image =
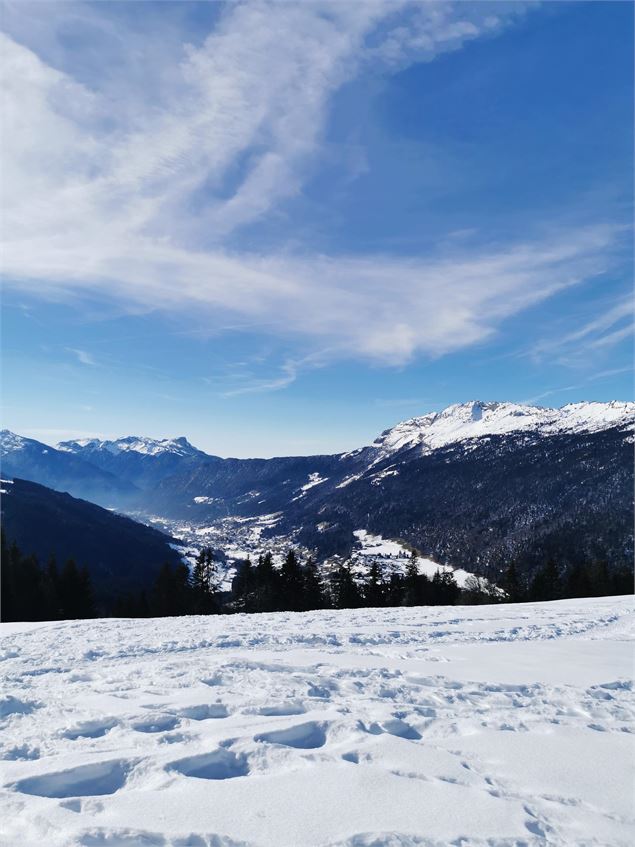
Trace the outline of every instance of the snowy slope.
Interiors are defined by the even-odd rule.
[[[14,433],[7,429],[5,429],[0,431],[0,451],[5,452],[19,451],[25,449],[29,442],[36,443],[32,441]],[[43,450],[47,447],[43,445]]]
[[[359,546],[354,548],[350,559],[352,572],[357,576],[364,577],[373,562],[380,564],[384,579],[394,573],[404,574],[411,555],[406,547],[398,541],[386,540],[380,535],[374,535],[365,530],[357,530],[353,532]],[[474,573],[463,569],[441,564],[429,558],[417,556],[416,560],[418,573],[432,579],[437,571],[452,573],[458,586],[464,588],[470,577],[475,577]]]
[[[420,446],[423,451],[430,451],[454,443],[494,435],[501,435],[525,431],[547,436],[562,433],[596,432],[614,426],[635,424],[635,402],[612,401],[608,403],[584,402],[566,405],[560,408],[547,408],[503,402],[470,401],[466,403],[452,405],[440,412],[434,412],[402,422],[382,433],[372,446],[378,450],[382,458],[404,449]]]
[[[0,646],[6,691],[0,700],[1,744],[0,843],[4,847],[410,847],[625,845],[633,842],[633,741],[632,644],[634,616],[632,598],[593,599],[516,606],[389,609],[223,617],[1,625]]]

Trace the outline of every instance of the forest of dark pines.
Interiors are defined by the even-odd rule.
[[[184,564],[163,563],[152,585],[137,593],[119,594],[114,601],[104,603],[95,595],[88,568],[70,559],[60,565],[53,557],[41,564],[34,555],[26,555],[14,544],[8,544],[2,535],[2,575],[1,620],[6,621],[60,620],[99,617],[157,617],[193,614],[220,614],[374,607],[420,606],[539,601],[579,597],[627,594],[633,591],[633,574],[626,570],[610,571],[605,562],[573,566],[562,572],[552,558],[537,569],[529,581],[520,576],[513,561],[507,568],[497,588],[479,577],[472,577],[460,588],[450,571],[437,571],[432,578],[418,573],[414,552],[403,574],[384,575],[380,561],[373,561],[363,579],[356,577],[344,562],[325,576],[311,558],[301,562],[295,550],[289,550],[281,566],[276,568],[270,552],[260,555],[255,563],[248,559],[240,563],[230,591],[221,591],[218,561],[212,548],[201,549],[192,570]]]

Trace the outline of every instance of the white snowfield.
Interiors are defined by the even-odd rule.
[[[549,408],[505,402],[471,401],[464,403],[452,405],[439,412],[434,412],[407,420],[384,432],[371,445],[379,450],[379,459],[403,449],[419,446],[424,453],[454,443],[495,435],[502,435],[518,432],[537,432],[544,436],[566,433],[594,432],[620,425],[632,427],[635,423],[635,402],[612,401],[604,403],[598,402],[581,402],[566,405],[560,408]]]
[[[632,598],[620,597],[521,605],[395,609],[2,625],[0,647],[4,693],[0,702],[1,773],[0,842],[4,847],[324,847],[398,847],[570,845],[625,845],[635,843],[633,799],[634,707],[632,680],[634,613]]]

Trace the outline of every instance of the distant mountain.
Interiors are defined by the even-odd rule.
[[[182,473],[203,463],[218,461],[217,457],[212,457],[192,446],[185,437],[159,440],[134,436],[130,436],[115,440],[84,439],[59,443],[57,447],[60,452],[78,457],[132,485],[141,489],[153,486],[160,480],[175,473]]]
[[[349,553],[354,542],[353,531],[362,530],[409,542],[430,558],[492,576],[512,559],[527,571],[552,554],[563,563],[604,559],[616,567],[631,563],[633,544],[632,516],[633,500],[632,444],[635,425],[635,402],[577,403],[554,409],[500,402],[471,401],[402,422],[382,433],[372,444],[344,454],[264,459],[222,459],[197,450],[183,438],[158,441],[134,436],[113,441],[90,440],[60,443],[58,452],[80,459],[138,489],[134,509],[200,525],[225,516],[251,517],[276,513],[275,533],[283,532],[314,549],[319,556]]]
[[[632,527],[633,489],[632,456],[635,403],[579,403],[556,409],[474,401],[398,424],[385,432],[371,445],[342,455],[260,460],[227,460],[161,481],[148,500],[155,512],[201,523],[227,514],[247,516],[279,512],[275,531],[293,533],[298,540],[322,555],[349,553],[354,542],[353,531],[360,529],[407,541],[435,560],[450,563],[493,576],[513,558],[527,571],[552,554],[564,562],[605,559],[617,567],[632,562],[633,536]]]
[[[23,437],[3,429],[0,433],[0,472],[4,478],[18,477],[34,481],[60,491],[67,491],[75,496],[82,497],[104,505],[127,502],[139,493],[138,489],[128,481],[93,464],[84,457],[56,449],[33,439]]]
[[[372,445],[381,459],[406,449],[419,447],[422,453],[463,441],[513,433],[539,434],[544,437],[568,433],[596,432],[635,422],[635,403],[613,401],[608,403],[584,402],[569,404],[556,409],[501,402],[470,401],[466,403],[452,405],[443,410],[407,420],[385,431]]]
[[[77,564],[88,568],[99,600],[111,600],[117,593],[150,588],[161,565],[167,561],[174,564],[180,561],[180,554],[169,545],[175,540],[154,529],[88,502],[34,483],[16,478],[12,483],[2,482],[3,494],[1,504],[3,529],[9,542],[15,541],[25,555],[36,554],[41,564],[45,564],[53,553],[61,567],[67,558],[74,558]]]

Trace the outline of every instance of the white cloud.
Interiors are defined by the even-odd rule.
[[[319,155],[330,99],[343,84],[361,72],[398,67],[459,47],[467,40],[497,32],[526,8],[524,4],[383,3],[295,4],[254,2],[228,5],[201,46],[184,46],[164,87],[147,104],[136,87],[118,99],[46,64],[33,50],[3,36],[5,125],[2,142],[5,171],[2,182],[4,274],[7,284],[54,299],[111,298],[127,309],[180,311],[209,327],[237,320],[300,339],[309,357],[286,363],[281,374],[253,384],[244,390],[271,390],[290,383],[300,368],[334,357],[360,357],[387,364],[402,364],[418,353],[441,355],[487,339],[506,317],[607,269],[617,230],[600,226],[518,244],[469,251],[458,244],[451,256],[407,259],[397,256],[258,255],[228,250],[228,235],[245,224],[270,214],[284,199],[301,190],[309,163]]]
[[[584,323],[577,329],[568,333],[561,333],[556,337],[543,340],[532,348],[531,355],[538,360],[548,357],[558,357],[559,362],[572,364],[588,358],[588,353],[593,350],[607,349],[633,336],[635,326],[633,297],[630,295],[613,304],[591,320]]]
[[[97,362],[91,354],[81,349],[71,348],[66,348],[67,351],[75,355],[79,363],[90,366],[96,366]]]
[[[633,366],[603,370],[589,376],[579,383],[560,387],[547,390],[537,395],[520,401],[522,404],[533,405],[548,397],[571,391],[577,391],[588,386],[593,383],[607,380],[614,376],[633,372]]]
[[[279,375],[269,378],[259,378],[248,374],[241,379],[235,379],[235,387],[227,389],[220,394],[227,398],[246,394],[262,393],[281,390],[287,387],[296,380],[298,373],[298,363],[291,361],[287,361],[282,364],[279,370]]]

